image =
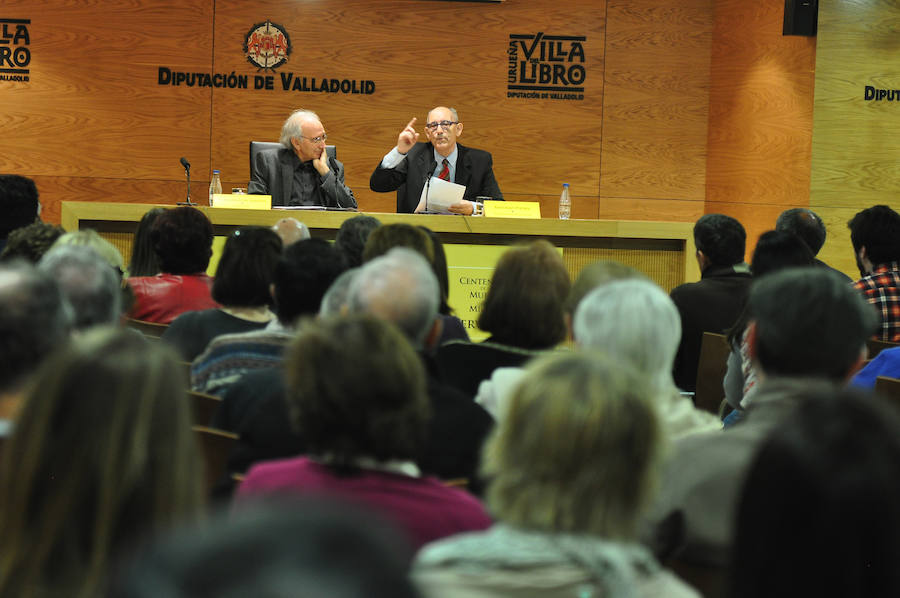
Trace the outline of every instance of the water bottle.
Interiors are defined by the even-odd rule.
[[[564,182],[562,192],[559,201],[559,219],[566,220],[570,218],[571,212],[571,203],[569,193],[569,184]]]
[[[220,170],[213,170],[212,178],[210,183],[209,190],[209,206],[213,208],[214,200],[214,194],[222,194],[222,186],[220,178]]]

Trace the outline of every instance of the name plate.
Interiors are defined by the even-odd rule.
[[[541,219],[540,202],[508,201],[484,201],[484,213],[485,217],[520,218],[525,219]]]
[[[214,194],[210,207],[221,208],[244,209],[271,210],[271,195],[226,194]]]

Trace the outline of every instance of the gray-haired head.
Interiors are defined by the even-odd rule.
[[[71,308],[64,298],[56,281],[48,274],[21,260],[16,260],[0,264],[0,394],[15,390],[52,350],[65,343],[70,331]]]
[[[305,122],[321,122],[317,114],[313,111],[302,109],[297,109],[284,121],[279,142],[284,147],[288,149],[293,149],[291,139],[302,137],[302,124]]]
[[[41,259],[38,269],[49,274],[55,279],[74,310],[74,329],[81,330],[100,325],[115,325],[121,316],[122,304],[121,279],[107,260],[91,247],[84,245],[60,245],[53,248]]]
[[[593,290],[579,303],[575,313],[573,330],[576,343],[584,349],[607,350],[630,364],[647,377],[657,391],[667,391],[675,388],[671,373],[681,336],[681,325],[679,313],[669,296],[656,283],[643,279],[628,279],[608,283]]]
[[[337,316],[341,314],[343,310],[347,305],[350,286],[361,268],[357,267],[345,270],[331,285],[323,297],[318,314],[320,317]]]
[[[775,230],[790,232],[801,238],[815,256],[819,252],[826,239],[826,228],[820,217],[811,210],[804,208],[792,208],[782,212],[776,219]]]
[[[350,286],[347,303],[351,313],[370,313],[396,324],[417,348],[422,348],[438,314],[440,292],[437,279],[430,265],[418,252],[398,246],[379,258],[373,259],[362,266]]]

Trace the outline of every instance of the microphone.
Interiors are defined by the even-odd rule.
[[[432,158],[429,164],[429,168],[426,172],[426,181],[425,200],[425,204],[423,209],[423,213],[430,213],[428,207],[428,200],[430,189],[430,179],[434,177],[434,172],[437,166],[436,160]]]
[[[180,160],[181,165],[183,166],[185,170],[187,187],[186,194],[186,199],[182,202],[178,202],[177,205],[182,206],[193,206],[198,205],[192,201],[190,195],[190,164],[185,157],[181,157]]]

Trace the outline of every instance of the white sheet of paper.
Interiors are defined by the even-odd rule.
[[[431,179],[430,186],[427,183],[423,188],[418,205],[423,206],[423,210],[430,212],[449,213],[449,207],[461,201],[466,190],[465,186],[450,182],[433,176]],[[424,200],[427,192],[427,206]]]

